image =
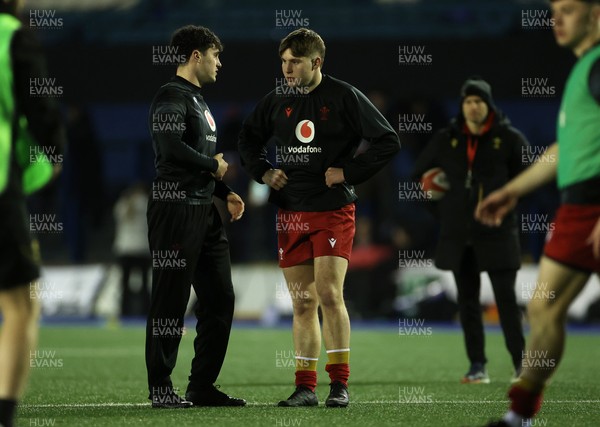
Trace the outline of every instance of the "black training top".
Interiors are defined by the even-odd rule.
[[[211,173],[217,172],[218,162],[214,157],[216,153],[217,132],[215,121],[201,94],[200,88],[182,77],[174,76],[169,83],[162,86],[154,98],[150,109],[149,124],[155,155],[156,176],[153,186],[153,200],[176,202],[191,204],[211,204],[213,195],[225,200],[231,189],[221,181],[215,180]]]
[[[251,176],[260,183],[265,172],[274,167],[282,169],[288,177],[288,184],[279,191],[271,190],[270,201],[283,209],[298,211],[324,211],[338,209],[358,199],[351,185],[360,183],[371,177],[385,165],[400,148],[399,138],[385,118],[361,92],[346,82],[324,75],[320,84],[311,93],[305,93],[306,88],[289,87],[285,84],[278,87],[261,100],[244,123],[238,143],[242,163]],[[325,184],[325,172],[330,167],[343,168],[346,183],[329,188]],[[267,146],[270,142],[275,144],[275,166],[267,158]],[[363,139],[371,144],[365,152],[355,156],[358,147]]]

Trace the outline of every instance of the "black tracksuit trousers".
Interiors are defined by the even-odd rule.
[[[458,301],[460,318],[464,334],[464,339],[468,357],[471,363],[487,363],[484,348],[484,331],[480,301],[480,274],[474,252],[472,247],[468,247],[464,252],[459,271],[454,273],[458,291]],[[521,321],[521,313],[516,301],[515,288],[514,290],[517,270],[511,269],[488,271],[498,309],[501,327],[504,335],[506,347],[511,355],[513,365],[517,370],[520,366],[525,343]]]
[[[188,389],[200,391],[216,381],[226,354],[234,310],[234,294],[231,276],[231,267],[228,241],[218,212],[213,204],[198,204],[168,203],[150,200],[147,214],[149,234],[149,244],[152,256],[153,267],[151,303],[147,321],[146,338],[146,361],[149,391],[172,386],[170,376],[175,366],[179,345],[183,331],[183,321],[192,285],[198,298],[194,311],[197,320],[194,347],[195,354],[191,366]]]

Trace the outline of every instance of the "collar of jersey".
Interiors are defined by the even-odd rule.
[[[184,78],[180,76],[176,75],[172,78],[172,82],[177,82],[182,84],[194,92],[196,92],[197,95],[201,95],[201,88],[195,85]]]

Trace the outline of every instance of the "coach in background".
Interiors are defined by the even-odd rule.
[[[245,208],[241,198],[221,181],[228,168],[222,153],[216,154],[217,130],[215,121],[202,95],[201,88],[206,84],[214,83],[221,64],[219,55],[223,47],[218,37],[207,28],[190,25],[180,28],[173,34],[171,45],[182,58],[175,76],[159,89],[151,105],[149,122],[155,156],[156,175],[147,211],[149,243],[153,264],[151,306],[147,321],[146,342],[146,362],[150,395],[153,407],[172,408],[194,406],[244,406],[245,400],[231,397],[217,389],[213,384],[219,375],[228,345],[234,308],[234,294],[231,276],[229,245],[219,214],[213,202],[213,195],[225,201],[233,222],[240,219]],[[194,352],[185,400],[180,397],[173,388],[170,376],[175,366],[180,341],[183,334],[183,320],[189,298],[192,285],[198,298],[194,312],[197,319]]]
[[[418,158],[412,176],[417,179],[430,168],[439,167],[445,172],[450,188],[438,204],[441,226],[435,261],[438,268],[452,271],[457,285],[459,311],[470,368],[462,379],[461,383],[490,383],[485,366],[487,362],[484,349],[484,330],[480,300],[480,272],[487,271],[490,278],[499,312],[500,322],[516,374],[520,371],[524,340],[521,322],[521,316],[514,289],[517,270],[520,266],[520,249],[516,216],[514,212],[506,216],[499,228],[486,227],[475,220],[473,214],[479,199],[502,186],[526,167],[522,161],[522,151],[528,144],[524,136],[510,125],[509,120],[495,107],[490,86],[487,82],[478,78],[471,78],[465,82],[461,89],[460,113],[451,122],[449,126],[437,132]]]
[[[23,28],[17,16],[21,9],[18,1],[0,0],[0,311],[3,321],[0,337],[0,426],[12,427],[17,401],[22,397],[30,365],[30,353],[35,348],[38,331],[39,302],[31,296],[30,286],[35,286],[40,274],[40,256],[38,243],[31,238],[25,196],[46,184],[58,169],[45,154],[60,156],[59,151],[64,144],[65,134],[60,121],[60,112],[50,97],[40,97],[30,96],[30,78],[47,78],[45,63],[39,45],[31,31]],[[35,153],[35,161],[31,162],[31,153]]]

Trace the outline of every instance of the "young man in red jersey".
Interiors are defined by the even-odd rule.
[[[561,194],[561,205],[557,211],[554,230],[546,243],[544,255],[540,261],[538,283],[544,285],[544,292],[530,301],[528,308],[531,333],[524,356],[522,373],[509,392],[511,403],[510,409],[501,421],[493,422],[489,426],[528,426],[541,407],[543,389],[560,362],[564,348],[567,310],[587,282],[591,274],[600,272],[600,17],[600,0],[555,0],[550,3],[555,22],[554,31],[557,44],[572,50],[578,59],[569,76],[562,99],[557,128],[557,143],[551,146],[544,157],[497,191],[489,195],[476,209],[476,217],[484,223],[497,226],[516,204],[518,198],[555,179]]]
[[[350,342],[350,323],[343,297],[343,285],[355,231],[354,204],[357,197],[352,186],[368,179],[383,167],[400,148],[399,139],[390,125],[362,93],[349,84],[321,73],[326,47],[320,36],[312,30],[301,28],[290,33],[280,43],[279,50],[285,82],[262,99],[244,123],[239,142],[239,149],[244,167],[255,180],[271,187],[270,201],[278,206],[278,256],[293,302],[293,334],[296,358],[296,390],[288,399],[279,402],[279,407],[316,406],[318,402],[315,392],[317,381],[316,369],[322,340],[317,308],[321,307],[323,318],[323,337],[328,357],[326,368],[330,378],[330,394],[326,401],[327,407],[346,407],[349,402],[348,390]],[[267,159],[267,143],[275,142],[278,166],[273,166]],[[365,152],[355,156],[358,146],[363,139],[371,144]]]

